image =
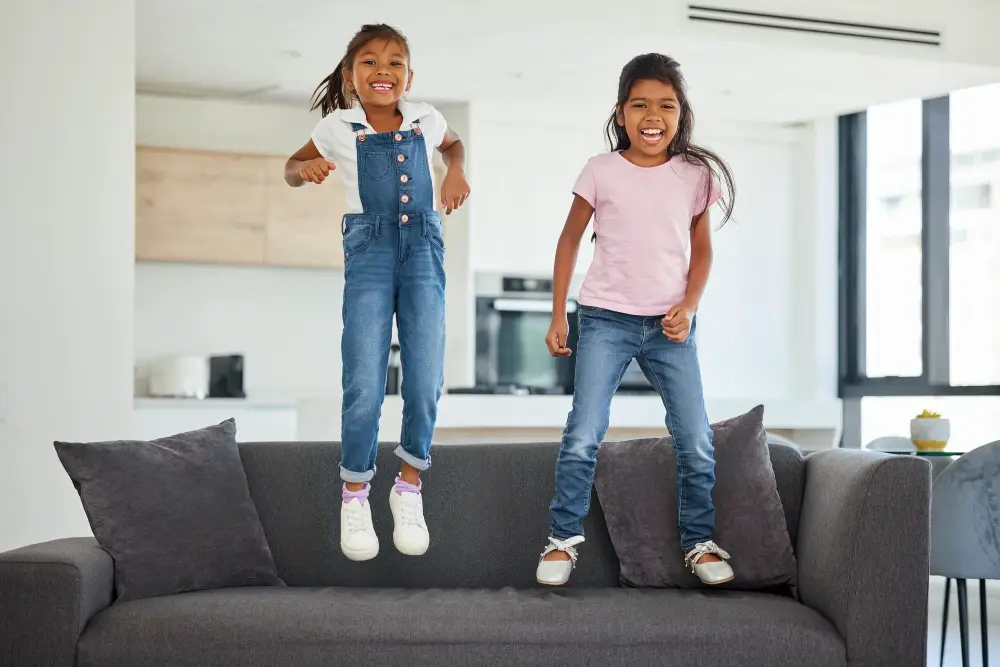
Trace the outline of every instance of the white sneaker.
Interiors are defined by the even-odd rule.
[[[549,543],[542,553],[536,571],[536,579],[541,585],[558,586],[567,583],[578,559],[578,555],[575,546],[586,541],[583,535],[577,535],[564,540],[559,540],[553,537],[549,537]],[[570,556],[570,560],[545,560],[545,556],[554,551],[562,551]]]
[[[353,561],[366,561],[376,557],[379,550],[379,542],[373,526],[371,508],[367,498],[370,486],[366,484],[364,490],[355,492],[349,491],[344,486],[341,513],[341,550],[347,558]]]
[[[730,555],[713,542],[698,543],[684,558],[694,574],[698,576],[702,583],[709,585],[716,585],[732,581],[734,577],[734,572],[726,560],[730,559]],[[697,562],[706,554],[713,554],[722,559],[721,561],[701,563]]]
[[[421,490],[423,484],[416,486],[406,483],[397,476],[395,484],[391,490],[389,502],[394,521],[393,541],[397,550],[404,555],[415,556],[423,555],[427,551],[429,544],[429,534],[423,514]]]

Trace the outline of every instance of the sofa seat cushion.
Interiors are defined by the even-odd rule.
[[[746,665],[833,667],[846,665],[845,646],[833,626],[818,613],[786,597],[762,593],[652,589],[476,590],[427,590],[332,588],[247,588],[204,591],[116,604],[94,618],[83,634],[78,649],[78,667],[303,667],[356,664],[399,664],[442,667],[508,665],[558,667],[682,664],[742,667]]]

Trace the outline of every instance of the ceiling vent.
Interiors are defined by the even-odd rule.
[[[941,31],[926,30],[897,26],[882,25],[742,10],[732,9],[702,5],[688,5],[688,18],[693,21],[747,27],[826,35],[878,41],[898,42],[931,46],[941,46]]]

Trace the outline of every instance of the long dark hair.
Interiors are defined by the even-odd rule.
[[[606,123],[606,134],[612,151],[626,150],[632,145],[625,128],[617,123],[617,112],[627,103],[633,87],[641,80],[656,80],[672,86],[676,93],[680,107],[680,116],[676,135],[668,147],[668,154],[705,168],[708,176],[705,180],[701,211],[707,209],[713,181],[724,181],[726,194],[721,197],[724,213],[720,228],[732,217],[735,194],[735,185],[731,170],[727,163],[714,152],[691,143],[694,120],[693,111],[688,99],[685,80],[680,71],[680,64],[672,58],[661,54],[650,53],[638,56],[625,65],[619,79],[617,106]]]
[[[398,42],[403,48],[408,60],[410,56],[409,43],[399,30],[386,24],[365,24],[349,43],[344,56],[332,73],[319,84],[312,95],[310,111],[320,108],[323,117],[337,109],[350,109],[357,94],[346,90],[344,72],[353,66],[354,59],[363,47],[371,41],[378,39]]]

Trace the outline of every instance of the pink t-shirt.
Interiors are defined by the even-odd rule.
[[[707,169],[677,156],[661,166],[647,168],[636,166],[616,151],[590,158],[572,190],[595,208],[594,228],[597,236],[594,259],[582,285],[578,300],[581,304],[639,316],[663,315],[686,295],[689,265],[690,231],[693,218],[718,201],[721,192],[713,177],[706,206],[705,179],[711,177]]]

